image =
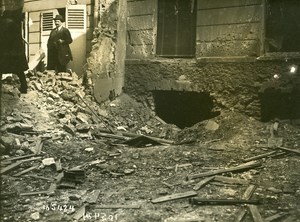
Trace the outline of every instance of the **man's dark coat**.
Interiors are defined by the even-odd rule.
[[[28,65],[25,53],[25,48],[21,30],[21,12],[17,11],[5,11],[3,16],[0,17],[0,74],[6,73],[10,73],[19,74],[28,69]]]
[[[58,32],[56,28],[51,31],[48,41],[47,45],[48,49],[48,55],[47,68],[55,70],[58,65],[65,65],[72,60],[73,60],[72,54],[69,46],[72,42],[73,41],[70,33],[68,29],[64,27],[61,27],[61,28]],[[63,40],[64,42],[63,43],[59,43],[59,39]]]

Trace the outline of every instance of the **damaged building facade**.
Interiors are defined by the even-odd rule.
[[[291,67],[296,71],[299,64],[300,39],[299,16],[300,1],[264,0],[229,0],[225,1],[191,0],[101,0],[62,1],[25,0],[24,7],[27,24],[24,31],[24,35],[29,44],[27,51],[29,60],[41,49],[45,49],[45,42],[52,26],[51,19],[57,13],[65,15],[67,25],[75,39],[71,46],[74,56],[74,70],[80,77],[87,78],[92,87],[95,99],[100,103],[124,92],[155,109],[157,114],[169,123],[179,118],[189,126],[196,122],[213,117],[223,108],[230,109],[267,121],[273,118],[298,118],[299,109],[299,74],[290,71]]]
[[[272,117],[289,118],[287,113],[293,109],[294,114],[299,111],[299,90],[295,90],[299,85],[292,74],[288,74],[289,67],[294,64],[299,65],[299,14],[300,5],[298,1],[256,0],[235,0],[223,1],[219,0],[211,1],[203,0],[177,1],[128,0],[128,15],[125,87],[126,92],[143,100],[150,98],[149,93],[154,91],[155,100],[170,110],[165,115],[170,116],[173,111],[186,111],[183,115],[189,116],[194,115],[193,109],[198,107],[194,104],[201,102],[210,104],[209,99],[199,100],[195,93],[203,93],[212,97],[214,107],[232,109],[249,115],[267,120]],[[276,91],[265,98],[264,87],[269,84],[281,85],[280,81],[291,81],[298,85],[284,95]],[[191,98],[190,106],[185,102]],[[181,100],[172,100],[177,97]],[[279,75],[279,79],[273,78]]]

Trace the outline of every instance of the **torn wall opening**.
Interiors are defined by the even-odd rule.
[[[196,92],[165,90],[152,90],[155,106],[155,110],[156,114],[166,122],[170,124],[174,124],[180,128],[189,127],[195,124],[204,120],[209,119],[218,115],[219,113],[212,111],[214,105],[212,97],[206,92]]]
[[[281,90],[272,88],[273,89],[268,89],[264,91],[265,92],[260,95],[261,109],[261,119],[264,123],[265,122],[275,119],[299,119],[300,117],[300,91],[298,90],[294,90],[291,92],[282,92]]]

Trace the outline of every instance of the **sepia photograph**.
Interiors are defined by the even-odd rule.
[[[300,0],[0,0],[0,222],[7,222],[191,222],[300,222]]]

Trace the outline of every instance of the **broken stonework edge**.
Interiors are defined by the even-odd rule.
[[[259,211],[258,210],[257,206],[253,205],[248,205],[248,208],[250,211],[254,222],[264,222],[264,221]]]
[[[190,191],[183,193],[179,193],[175,194],[162,197],[151,200],[152,203],[157,203],[169,201],[179,199],[186,198],[198,195],[198,193],[194,191]]]
[[[140,209],[141,207],[141,205],[97,205],[96,204],[95,209]]]
[[[193,191],[194,189],[195,191],[201,189],[203,187],[215,178],[215,176],[210,176],[212,177],[208,177],[202,180],[193,187]]]
[[[261,163],[256,161],[252,161],[235,167],[233,167],[226,169],[221,169],[213,171],[201,173],[199,174],[190,175],[188,176],[188,180],[190,180],[203,177],[216,175],[225,173],[229,172],[233,172],[246,170],[261,166]]]

